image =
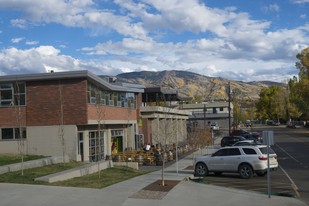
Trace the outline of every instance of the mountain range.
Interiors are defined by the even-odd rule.
[[[190,98],[195,99],[199,97],[200,98],[207,101],[224,100],[228,100],[228,85],[230,84],[232,94],[238,98],[244,100],[256,100],[259,98],[259,94],[262,88],[276,85],[277,86],[282,86],[285,84],[276,82],[266,81],[257,81],[249,82],[235,81],[222,78],[218,77],[210,77],[191,72],[185,71],[172,70],[170,71],[165,71],[155,72],[147,71],[124,73],[116,75],[118,81],[129,83],[140,84],[146,87],[161,87],[164,89],[173,90],[177,90],[179,97]]]

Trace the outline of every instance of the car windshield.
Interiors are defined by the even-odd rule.
[[[263,154],[267,154],[267,147],[263,147],[259,148],[262,153]],[[275,153],[269,146],[269,154],[275,154]]]

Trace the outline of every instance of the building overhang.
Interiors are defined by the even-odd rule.
[[[192,116],[192,113],[188,111],[180,110],[166,107],[154,106],[148,106],[144,107],[141,107],[140,111],[143,118],[164,118],[169,119],[167,118],[180,119],[188,119],[191,114]]]

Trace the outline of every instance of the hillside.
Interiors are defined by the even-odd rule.
[[[151,72],[148,71],[124,73],[117,75],[117,80],[130,83],[135,83],[143,85],[146,87],[152,87],[161,86],[162,88],[169,89],[177,90],[179,95],[182,97],[193,97],[197,95],[205,97],[206,100],[228,100],[227,89],[228,82],[230,82],[232,91],[241,99],[248,99],[254,100],[258,99],[260,90],[264,87],[268,87],[273,85],[282,86],[280,83],[263,81],[264,82],[250,82],[232,81],[227,79],[210,77],[190,72],[184,71],[176,71],[175,70],[171,71]]]

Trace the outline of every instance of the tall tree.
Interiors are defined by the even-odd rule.
[[[268,88],[262,88],[259,95],[260,97],[256,105],[257,109],[258,117],[261,119],[278,119],[279,113],[278,105],[280,105],[278,97],[280,88],[277,86],[272,86]]]
[[[303,113],[309,112],[309,103],[308,105],[309,99],[309,46],[301,51],[301,53],[297,54],[296,57],[298,60],[296,63],[296,67],[299,71],[298,78],[294,76],[289,82],[289,86],[291,93],[291,101],[297,106],[299,110]]]
[[[65,146],[64,129],[64,110],[63,93],[63,88],[61,80],[58,81],[59,91],[59,107],[60,105],[59,112],[59,121],[58,136],[60,140],[62,146],[62,150],[63,166],[65,166]]]
[[[25,93],[25,85],[21,83],[17,82],[19,81],[17,79],[16,81],[13,88],[14,90],[14,95],[13,100],[12,102],[15,108],[15,110],[18,127],[15,131],[16,138],[19,139],[18,143],[18,147],[21,157],[21,174],[23,177],[24,173],[24,161],[25,149],[26,133],[23,128],[26,125],[25,120],[22,113],[22,100],[21,93]]]
[[[262,89],[259,95],[260,97],[256,104],[257,113],[257,117],[260,119],[275,119],[279,121],[280,119],[287,120],[291,118],[300,115],[295,107],[291,102],[289,96],[289,92],[286,88],[277,86],[270,86],[272,87]]]

